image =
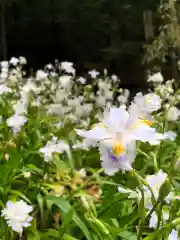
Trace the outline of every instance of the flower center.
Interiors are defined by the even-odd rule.
[[[112,152],[115,157],[117,157],[122,153],[125,151],[125,150],[122,143],[120,142],[115,142],[113,143]]]

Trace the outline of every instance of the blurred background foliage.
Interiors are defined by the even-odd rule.
[[[153,71],[163,70],[167,77],[171,76],[178,77],[177,63],[180,52],[179,49],[180,42],[179,33],[179,0],[112,0],[6,0],[0,0],[1,9],[0,14],[1,23],[0,26],[0,54],[1,60],[8,59],[12,56],[25,56],[28,60],[29,65],[35,69],[41,68],[49,62],[53,62],[56,58],[62,61],[71,61],[75,63],[79,74],[84,72],[88,69],[95,68],[99,70],[108,69],[110,73],[115,73],[119,75],[123,82],[124,87],[132,88],[143,88],[149,69]]]

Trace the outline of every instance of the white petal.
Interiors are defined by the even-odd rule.
[[[178,236],[178,231],[174,230],[171,230],[173,231],[169,234],[168,239],[169,240],[178,240],[179,239]]]
[[[127,189],[120,187],[118,187],[118,191],[121,193],[128,194],[126,193],[130,193],[133,192],[129,189]]]
[[[106,123],[108,127],[115,130],[120,132],[125,126],[127,122],[129,117],[129,113],[125,110],[123,109],[125,108],[118,108],[112,107],[114,108],[111,108],[109,112],[105,112],[105,117],[104,119],[105,125]]]
[[[154,228],[155,229],[157,225],[158,218],[155,212],[153,212],[150,219],[149,223],[149,227],[152,228]]]
[[[110,155],[110,149],[107,148],[102,145],[100,147],[101,163],[104,170],[107,175],[113,175],[120,170],[123,171],[130,171],[132,170],[132,166],[131,165],[135,158],[136,152],[136,147],[135,142],[133,142],[127,146],[126,151],[123,155],[120,156],[116,159],[112,154],[112,158]]]
[[[76,129],[76,133],[80,136],[86,138],[88,138],[94,140],[102,140],[110,137],[109,136],[107,133],[107,132],[106,128],[101,127],[97,125],[97,127],[96,125],[93,129],[89,130],[90,131]]]
[[[167,131],[169,132],[165,132],[164,135],[165,139],[170,139],[168,140],[174,141],[177,135],[176,133],[172,131]]]
[[[142,124],[142,125],[135,129],[132,133],[133,134],[135,139],[143,142],[150,142],[156,140],[156,129],[152,128],[149,127]]]

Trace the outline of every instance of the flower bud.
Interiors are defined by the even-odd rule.
[[[160,188],[159,192],[159,196],[158,200],[161,201],[163,201],[169,194],[171,190],[171,184],[168,179],[167,179]]]
[[[25,179],[26,177],[27,179],[31,177],[31,173],[29,172],[24,172],[23,174]]]
[[[180,160],[179,158],[175,164],[174,168],[176,171],[180,171]]]

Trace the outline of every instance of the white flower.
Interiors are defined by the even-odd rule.
[[[7,61],[1,61],[0,64],[2,69],[8,69],[9,65],[9,62]]]
[[[12,89],[8,88],[5,84],[1,84],[0,87],[0,95],[8,93],[11,93],[12,91]]]
[[[3,82],[7,79],[8,75],[8,73],[6,72],[1,72],[0,75],[0,81]]]
[[[31,81],[27,81],[27,83],[22,87],[21,88],[22,91],[26,93],[30,93],[28,92],[32,91],[36,93],[38,92],[38,89],[36,85]]]
[[[24,116],[15,115],[11,116],[11,117],[7,119],[7,125],[12,128],[14,133],[15,133],[19,132],[21,127],[27,122],[27,118]]]
[[[17,66],[18,62],[19,64],[19,59],[14,57],[12,57],[9,62],[11,64],[14,66]]]
[[[169,235],[168,238],[168,240],[179,240],[178,233],[178,231],[173,229]]]
[[[79,77],[77,80],[77,82],[80,82],[81,84],[85,84],[87,80],[83,77]]]
[[[19,115],[23,114],[27,112],[27,103],[24,101],[23,100],[19,100],[14,106],[13,104],[13,110],[15,111],[15,115]]]
[[[150,82],[157,83],[161,83],[165,80],[164,79],[161,73],[159,72],[155,74],[153,74],[153,75],[149,77],[147,81]]]
[[[87,143],[90,139],[90,143],[99,142],[100,146],[101,159],[103,168],[107,174],[112,175],[120,169],[125,170],[130,170],[132,169],[131,165],[135,157],[136,149],[135,145],[135,141],[138,140],[145,142],[155,138],[156,133],[155,129],[149,127],[146,123],[146,121],[138,119],[138,117],[132,118],[129,114],[124,108],[116,108],[114,107],[109,110],[105,112],[104,117],[101,123],[94,125],[91,130],[87,131],[83,130],[76,130],[77,134],[85,138]]]
[[[39,81],[43,79],[46,79],[47,77],[47,73],[46,73],[42,70],[38,70],[36,73],[36,80]]]
[[[151,188],[155,198],[157,200],[159,196],[159,192],[160,188],[163,184],[165,181],[167,177],[167,173],[165,173],[161,170],[159,170],[159,172],[153,175],[150,175],[146,177],[146,181],[149,185]],[[149,191],[148,189],[145,190]]]
[[[100,89],[101,90],[105,91],[103,90],[107,88],[107,86],[106,82],[102,81],[104,80],[99,80],[98,85],[98,86]]]
[[[117,100],[118,100],[119,103],[125,103],[126,101],[126,99],[124,95],[119,95]]]
[[[23,174],[24,178],[30,178],[31,176],[31,172],[24,172]]]
[[[79,135],[85,138],[90,139],[96,141],[100,141],[104,145],[112,148],[114,152],[117,156],[125,150],[127,144],[133,140],[150,141],[156,132],[153,128],[149,127],[146,123],[146,121],[140,120],[136,117],[131,118],[131,116],[123,107],[119,108],[113,107],[109,110],[105,111],[104,117],[100,123],[94,124],[90,131],[80,130],[76,130]]]
[[[58,140],[55,136],[51,141],[47,142],[47,145],[46,143],[45,147],[39,149],[39,153],[40,151],[44,156],[44,161],[48,162],[53,160],[53,154],[56,153],[60,153],[65,152],[69,153],[69,146],[65,141],[61,140]]]
[[[114,83],[116,83],[118,81],[118,77],[116,75],[112,75],[111,78]]]
[[[61,65],[61,69],[65,71],[65,72],[70,74],[75,75],[75,71],[76,72],[73,66],[73,63],[71,62],[62,62]]]
[[[64,87],[65,88],[70,86],[71,84],[71,82],[72,76],[64,75],[65,76],[61,76],[59,79],[59,81],[60,85]]]
[[[96,99],[96,104],[101,107],[105,106],[106,100],[107,99],[103,96],[98,96]]]
[[[152,191],[153,195],[156,201],[158,199],[159,195],[159,191],[162,185],[163,185],[167,178],[167,173],[165,173],[161,170],[159,170],[158,173],[157,173],[153,175],[148,175],[145,179]],[[145,208],[151,210],[153,206],[152,201],[152,195],[150,190],[145,186],[144,187],[144,198]],[[171,193],[166,197],[165,201],[168,203],[172,198]]]
[[[168,109],[167,114],[167,120],[170,121],[177,121],[180,115],[180,111],[174,106],[172,106]]]
[[[27,61],[25,57],[21,56],[19,58],[19,63],[22,65],[26,65],[27,63]]]
[[[23,229],[28,227],[32,224],[29,222],[31,222],[33,218],[30,216],[29,215],[30,212],[32,212],[33,208],[25,202],[22,200],[16,202],[8,201],[6,204],[6,208],[3,209],[1,214],[2,218],[3,216],[7,222],[8,226],[12,228],[13,230],[21,235],[22,235]]]
[[[96,78],[100,73],[99,72],[95,70],[92,70],[87,73],[92,77],[90,78]]]
[[[84,168],[81,169],[77,172],[80,174],[81,178],[86,178],[87,174],[86,169]]]
[[[158,218],[156,212],[153,212],[150,219],[149,223],[149,227],[155,229],[157,226]]]
[[[143,96],[144,95],[140,92],[141,93],[137,93],[134,99],[134,102],[139,109],[141,111],[145,113],[151,113],[158,110],[159,108],[160,110],[162,100],[161,99],[159,96],[153,93],[150,93]]]
[[[49,63],[49,64],[46,65],[46,68],[50,70],[54,69],[53,68],[53,65]]]
[[[158,221],[158,217],[156,213],[157,212],[153,212],[150,218],[149,225],[149,227],[155,229],[157,226]],[[162,209],[162,216],[164,221],[166,222],[169,218],[169,211],[166,209]]]

